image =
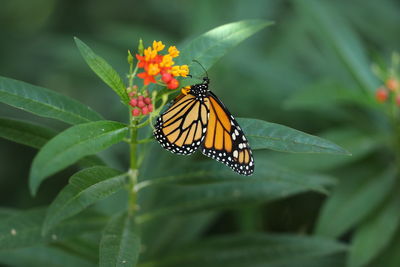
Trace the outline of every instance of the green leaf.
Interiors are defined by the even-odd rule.
[[[136,266],[139,257],[140,249],[140,238],[138,232],[138,228],[134,221],[133,217],[125,213],[123,214],[114,216],[104,230],[100,244],[100,267],[113,267]]]
[[[238,121],[249,140],[251,146],[253,150],[262,149],[270,149],[283,152],[302,153],[316,153],[339,154],[350,155],[349,152],[337,145],[327,140],[281,125],[256,119],[239,118]]]
[[[41,182],[49,176],[57,172],[74,163],[85,156],[94,154],[103,150],[112,145],[121,141],[126,136],[128,129],[126,125],[121,123],[110,121],[100,121],[88,123],[73,126],[62,132],[49,141],[39,152],[34,159],[32,165],[30,173],[30,187],[32,194],[35,194]]]
[[[63,121],[70,124],[86,123],[86,122],[102,120],[102,116],[87,106],[84,105],[75,100],[50,90],[19,81],[4,77],[0,77],[0,101],[4,103],[15,107],[35,114],[39,116],[51,118]]]
[[[34,124],[24,121],[5,118],[0,118],[0,137],[22,144],[36,148],[40,148],[50,139],[57,133],[53,130],[39,125]]]
[[[81,54],[91,69],[109,86],[115,91],[122,101],[122,102],[126,104],[129,102],[129,98],[127,94],[125,86],[123,81],[116,71],[101,57],[96,54],[82,41],[75,37],[74,39],[77,46]]]
[[[400,262],[400,229],[397,229],[397,230],[393,237],[391,238],[393,239],[383,252],[375,259],[373,261],[370,265],[370,266],[377,267],[398,267],[398,266]]]
[[[71,177],[68,184],[57,196],[48,209],[45,221],[43,227],[43,232],[46,233],[61,221],[78,213],[90,205],[109,196],[125,186],[129,182],[125,174],[111,168],[100,166],[96,166],[78,172]]]
[[[36,247],[25,248],[19,249],[3,251],[0,251],[0,263],[6,264],[7,266],[20,267],[44,267],[42,266],[51,267],[69,267],[73,266],[86,267],[93,267],[98,266],[92,262],[77,255],[72,254],[59,248],[55,247],[38,246]]]
[[[373,259],[387,248],[395,233],[399,226],[400,218],[400,213],[398,209],[400,206],[400,199],[399,190],[394,190],[390,198],[386,201],[383,204],[378,210],[357,228],[353,239],[348,261],[348,267],[357,267],[366,266]]]
[[[376,132],[369,132],[351,127],[346,128],[335,128],[321,134],[319,135],[325,139],[331,140],[336,143],[340,144],[353,154],[351,157],[345,157],[341,155],[329,154],[310,154],[305,157],[301,154],[291,153],[293,154],[283,153],[269,153],[264,159],[283,165],[283,164],[289,168],[304,171],[324,171],[342,167],[344,165],[353,163],[363,158],[377,149],[382,146],[382,144],[387,137]],[[258,157],[259,159],[262,155]]]
[[[176,61],[178,65],[187,64],[190,68],[190,72],[193,76],[197,76],[204,74],[204,70],[196,63],[192,62],[193,59],[199,61],[204,68],[208,69],[213,65],[231,49],[252,35],[266,27],[273,24],[273,22],[262,20],[245,20],[223,25],[209,31],[201,35],[185,45]]]
[[[164,254],[172,249],[186,244],[187,243],[200,238],[202,234],[208,231],[218,216],[218,213],[214,211],[210,212],[206,212],[176,217],[169,217],[168,220],[154,220],[148,223],[141,225],[141,239],[144,247],[146,248],[141,256],[141,259],[145,258],[154,257],[161,253]]]
[[[346,251],[346,246],[333,240],[323,238],[302,236],[286,235],[276,235],[260,233],[254,234],[225,236],[208,239],[193,245],[187,245],[167,254],[164,258],[158,259],[140,264],[140,267],[150,267],[189,266],[193,267],[202,266],[214,267],[227,266],[231,267],[254,266],[305,266],[298,263],[305,260],[316,259],[341,252]]]
[[[56,242],[89,232],[98,231],[104,226],[105,222],[104,217],[101,217],[95,214],[84,214],[76,218],[64,222],[43,236],[41,230],[45,215],[45,209],[34,209],[32,210],[22,211],[5,218],[0,221],[0,250],[9,249],[21,248],[35,245],[36,244]]]
[[[6,118],[0,118],[0,136],[8,140],[35,148],[40,148],[50,139],[55,136],[57,132],[52,129],[38,125],[34,124],[21,120],[17,120]],[[98,157],[93,155],[91,156],[87,156],[79,160],[78,164],[82,167],[88,167],[100,165],[105,165],[104,161]]]
[[[360,176],[342,180],[340,184],[336,188],[330,197],[325,203],[317,223],[315,232],[316,234],[335,238],[340,236],[363,220],[384,201],[386,196],[394,186],[396,175],[394,169],[390,169],[380,176],[372,175],[370,177]]]
[[[304,174],[289,171],[271,164],[259,162],[253,176],[249,177],[239,176],[227,168],[221,168],[220,164],[209,161],[212,164],[200,164],[197,166],[191,166],[191,171],[183,170],[167,177],[163,177],[144,181],[137,185],[136,190],[139,190],[147,186],[162,185],[162,199],[155,201],[155,206],[142,209],[142,213],[137,216],[137,221],[141,223],[161,216],[214,209],[229,208],[244,204],[267,202],[286,197],[311,190],[319,192],[326,193],[325,186],[331,185],[335,181],[331,178],[323,175]],[[177,184],[180,182],[185,184]]]
[[[313,0],[303,0],[294,2],[301,8],[301,15],[310,18],[313,25],[319,30],[318,35],[330,44],[349,71],[360,86],[370,92],[374,92],[379,85],[377,80],[372,73],[370,67],[370,63],[366,56],[366,52],[360,41],[356,35],[346,23],[345,19],[331,7],[329,2],[324,2]]]

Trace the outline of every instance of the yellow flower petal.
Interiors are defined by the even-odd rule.
[[[172,60],[172,56],[168,55],[164,55],[166,56],[163,56],[162,62],[160,64],[161,67],[172,67],[170,66],[174,65],[175,62]]]
[[[158,66],[158,64],[149,64],[148,71],[147,71],[149,75],[155,76],[156,75],[160,72],[160,70]]]
[[[152,49],[153,48],[149,47],[144,50],[145,60],[148,61],[155,58],[157,54],[157,51]]]
[[[165,46],[161,41],[153,41],[153,49],[157,51],[158,52],[163,50]]]
[[[174,58],[179,56],[180,52],[176,47],[177,46],[170,46],[168,50],[169,54]]]
[[[188,65],[183,65],[181,66],[180,67],[180,73],[179,71],[180,76],[184,77],[188,77],[187,76],[189,73],[189,69]]]
[[[173,66],[171,70],[171,74],[174,76],[179,76],[180,71],[180,67],[178,66]]]

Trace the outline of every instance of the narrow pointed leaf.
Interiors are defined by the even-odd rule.
[[[34,124],[24,121],[5,118],[0,118],[0,137],[22,144],[36,148],[40,148],[50,139],[56,134],[56,131],[49,128]]]
[[[177,64],[188,64],[191,69],[191,74],[195,77],[204,74],[204,70],[195,63],[192,62],[193,59],[199,61],[204,68],[208,69],[222,57],[231,49],[254,34],[266,27],[273,24],[273,22],[262,20],[244,20],[237,22],[226,24],[211,30],[201,35],[184,46],[179,57],[177,59]]]
[[[344,180],[337,186],[330,197],[323,206],[320,216],[317,222],[315,233],[319,235],[336,238],[340,236],[360,222],[373,212],[383,201],[394,185],[396,180],[396,174],[393,169],[389,169],[380,176],[374,175],[367,177],[362,176]]]
[[[295,173],[270,164],[258,163],[254,176],[248,177],[243,177],[236,174],[229,169],[221,169],[217,162],[214,166],[210,165],[200,165],[199,168],[192,167],[192,171],[187,172],[177,173],[168,177],[153,179],[141,182],[137,187],[137,189],[153,185],[160,185],[162,189],[162,200],[156,202],[154,206],[142,211],[142,212],[137,218],[138,222],[144,222],[162,216],[174,214],[180,214],[188,212],[196,212],[214,209],[230,208],[251,203],[263,203],[283,198],[306,191],[314,191],[326,193],[325,186],[330,185],[335,182],[332,178],[325,176],[319,175]]]
[[[30,188],[32,193],[35,194],[41,182],[49,176],[61,170],[74,163],[85,156],[95,154],[105,149],[110,146],[119,142],[126,136],[128,129],[126,125],[121,123],[109,121],[99,121],[73,126],[62,132],[49,141],[39,152],[34,159],[32,165],[30,173]]]
[[[113,194],[127,184],[128,180],[125,174],[111,168],[100,166],[85,169],[73,175],[70,180],[68,185],[61,191],[49,207],[43,227],[43,232],[46,233],[52,228],[60,222],[80,212],[90,205]]]
[[[0,222],[0,250],[28,247],[36,244],[45,243],[57,242],[74,236],[78,236],[84,233],[98,231],[104,226],[105,222],[104,217],[93,214],[84,214],[76,218],[64,222],[43,236],[41,230],[46,212],[44,208],[25,211],[21,211],[6,218],[3,218]]]
[[[28,122],[21,120],[17,120],[6,118],[0,118],[0,137],[4,138],[17,143],[22,144],[35,148],[40,148],[58,133],[55,130]],[[87,156],[79,160],[78,163],[82,168],[101,165],[105,165],[104,161],[100,158],[94,155],[90,155],[92,156]]]
[[[111,220],[104,230],[100,244],[100,267],[113,267],[136,266],[139,257],[140,249],[140,238],[138,234],[138,229],[133,217],[127,214],[120,215],[115,215]]]
[[[399,229],[400,213],[398,209],[400,206],[400,199],[399,190],[395,190],[390,198],[384,202],[380,209],[371,216],[357,228],[352,243],[348,264],[349,267],[358,267],[365,266],[368,264],[377,256],[387,248],[390,242],[395,235],[395,231]]]
[[[304,153],[318,153],[339,154],[350,155],[350,153],[344,149],[330,141],[293,129],[289,127],[256,119],[239,118],[238,121],[249,140],[252,149],[270,149],[283,152]]]
[[[316,237],[265,234],[261,233],[255,234],[237,235],[217,237],[202,241],[192,245],[187,245],[169,253],[165,258],[147,262],[140,265],[142,267],[148,267],[152,266],[157,267],[188,266],[194,267],[201,266],[217,267],[224,266],[236,267],[247,266],[309,266],[307,265],[301,265],[301,262],[318,258],[346,251],[347,247],[341,243],[328,239]]]
[[[294,2],[300,7],[302,11],[301,15],[310,18],[321,36],[325,40],[331,45],[348,70],[354,77],[355,81],[359,83],[361,87],[366,89],[366,91],[373,92],[379,85],[378,81],[372,73],[369,60],[365,56],[367,53],[361,43],[357,36],[346,23],[344,19],[340,17],[342,14],[335,13],[335,9],[331,7],[329,3],[313,0],[302,0]]]
[[[73,266],[86,267],[96,267],[96,264],[84,258],[79,255],[75,255],[71,253],[60,248],[48,246],[37,246],[33,247],[4,251],[0,251],[0,263],[5,264],[8,266],[27,267],[25,266],[34,267],[69,267]]]
[[[118,73],[101,57],[96,54],[82,41],[75,37],[75,42],[81,54],[91,69],[109,86],[115,91],[115,92],[126,105],[129,101],[129,97],[128,97],[124,83]]]
[[[90,108],[73,99],[62,95],[56,92],[44,88],[8,78],[0,77],[0,102],[10,105],[15,107],[35,114],[39,116],[51,118],[63,121],[70,124],[86,123],[86,122],[102,120],[102,116]]]

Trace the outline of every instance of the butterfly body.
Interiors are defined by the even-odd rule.
[[[215,94],[209,90],[209,79],[205,77],[202,83],[191,86],[190,91],[179,95],[172,103],[169,107],[157,120],[155,127],[154,136],[164,148],[175,154],[189,155],[193,153],[200,147],[203,154],[225,164],[241,175],[251,175],[254,171],[254,159],[248,142],[241,128],[234,118]]]

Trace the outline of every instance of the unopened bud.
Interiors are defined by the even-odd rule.
[[[176,79],[175,78],[171,79],[171,81],[167,84],[167,88],[171,89],[175,89],[178,88],[179,84],[179,81]]]
[[[146,106],[142,108],[142,113],[143,115],[147,115],[149,112],[148,107]]]
[[[128,50],[128,54],[127,59],[129,65],[132,65],[133,63],[133,59],[134,59],[130,51],[131,50]]]
[[[388,97],[388,92],[385,88],[381,87],[382,88],[378,88],[378,90],[376,92],[376,98],[378,102],[382,103],[386,101]]]
[[[142,108],[146,106],[146,104],[142,101],[139,100],[137,103],[137,107]]]
[[[135,116],[139,116],[141,113],[139,109],[133,109],[132,111],[132,115]]]
[[[138,51],[139,55],[143,56],[144,52],[144,46],[143,41],[140,37],[138,48]]]
[[[133,107],[136,107],[138,103],[137,99],[133,98],[134,99],[131,99],[129,104]]]
[[[145,105],[146,104],[148,105],[151,104],[151,99],[148,97],[144,98]]]

